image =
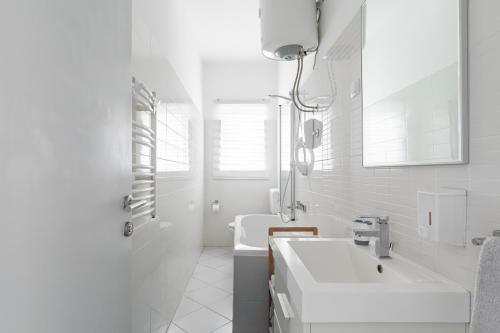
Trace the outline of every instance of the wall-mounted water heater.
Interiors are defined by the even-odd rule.
[[[302,52],[310,52],[316,50],[318,46],[318,31],[317,24],[318,16],[316,0],[260,0],[261,37],[262,53],[267,57],[276,60],[297,60]]]

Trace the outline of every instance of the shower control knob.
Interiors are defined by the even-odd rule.
[[[126,222],[124,228],[124,235],[125,237],[129,237],[132,236],[134,229],[134,224],[131,222]]]

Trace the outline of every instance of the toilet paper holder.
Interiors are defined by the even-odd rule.
[[[220,210],[220,205],[219,200],[213,200],[211,204],[211,208],[213,213],[218,213]]]

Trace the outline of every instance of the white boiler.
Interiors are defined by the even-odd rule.
[[[317,10],[316,0],[260,0],[261,40],[261,45],[264,56],[277,60],[293,60],[297,59],[301,51],[307,52],[316,50],[318,45]]]

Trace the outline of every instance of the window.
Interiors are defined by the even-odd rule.
[[[173,175],[179,175],[186,174],[190,169],[190,149],[189,145],[190,141],[189,124],[189,113],[190,115],[189,105],[183,104],[167,103],[163,103],[158,107],[157,116],[157,126],[156,130],[157,134],[157,171],[160,173],[170,173]]]
[[[219,104],[216,111],[218,122],[216,128],[216,135],[214,145],[214,177],[243,178],[268,178],[267,147],[267,123],[268,107],[264,104]]]

